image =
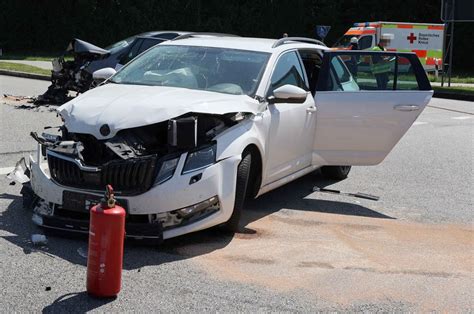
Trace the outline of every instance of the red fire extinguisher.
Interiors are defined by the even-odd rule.
[[[114,193],[111,185],[107,185],[105,196],[101,203],[92,207],[90,211],[90,218],[89,237],[87,267],[87,292],[93,296],[102,297],[112,297],[117,295],[121,288],[121,281],[125,227],[125,210],[121,207],[115,204]]]

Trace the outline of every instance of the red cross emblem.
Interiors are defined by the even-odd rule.
[[[410,41],[410,44],[414,44],[413,43],[417,38],[418,37],[414,36],[414,33],[410,33],[410,36],[406,37],[408,38],[406,39]]]

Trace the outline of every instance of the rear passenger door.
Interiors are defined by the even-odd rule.
[[[322,165],[375,165],[382,161],[406,132],[420,114],[431,99],[433,92],[424,70],[415,54],[404,53],[371,52],[357,51],[331,51],[325,53],[315,96],[317,115],[315,137],[313,149],[313,164]]]

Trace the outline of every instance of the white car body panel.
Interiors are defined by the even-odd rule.
[[[192,185],[188,184],[189,180],[196,172],[174,177],[157,188],[153,188],[139,196],[121,197],[129,202],[129,214],[141,215],[163,213],[169,212],[174,209],[183,208],[214,196],[219,196],[220,210],[213,215],[190,225],[165,231],[163,235],[164,239],[175,237],[187,233],[205,229],[228,220],[232,214],[234,206],[235,190],[235,180],[231,180],[225,185],[219,183],[228,178],[236,177],[237,167],[241,159],[238,155],[220,162],[202,171],[204,177],[198,182]],[[32,170],[31,183],[35,193],[41,198],[57,205],[63,204],[63,191],[85,192],[84,190],[61,186],[52,181],[48,171],[48,163],[37,162],[30,155],[30,162]],[[182,170],[186,157],[183,153],[177,169]],[[87,191],[88,194],[101,196],[103,195],[94,191]]]
[[[300,104],[290,103],[280,103],[269,105],[268,109],[263,115],[263,119],[268,121],[270,127],[269,130],[265,154],[267,162],[264,172],[266,174],[261,182],[265,185],[278,180],[311,165],[312,159],[312,147],[314,132],[316,125],[316,116],[306,109],[314,106],[314,101],[310,94],[304,103]]]
[[[226,130],[217,136],[215,139],[217,143],[217,151],[216,156],[217,160],[223,160],[238,155],[240,156],[244,147],[251,145],[255,145],[263,157],[266,150],[265,143],[265,136],[268,132],[269,126],[269,122],[262,119],[263,113],[259,113]]]
[[[118,131],[160,122],[191,112],[199,113],[222,114],[236,112],[259,113],[263,107],[259,102],[245,95],[232,95],[213,92],[178,88],[172,87],[107,84],[106,85],[93,89],[72,100],[57,109],[63,118],[66,126],[70,132],[91,134],[98,139],[105,139],[113,137]],[[103,124],[108,124],[110,128],[110,134],[103,136],[99,130]]]
[[[313,164],[324,165],[377,165],[385,158],[427,105],[433,93],[432,91],[371,91],[339,92],[316,92],[317,121],[313,151]],[[414,105],[418,109],[411,111],[398,111],[396,105]]]

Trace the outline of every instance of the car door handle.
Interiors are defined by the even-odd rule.
[[[306,111],[309,113],[314,113],[318,110],[317,109],[315,106],[311,106],[307,108],[306,107]]]
[[[395,105],[394,108],[395,110],[402,111],[416,111],[420,110],[420,107],[417,105]]]

